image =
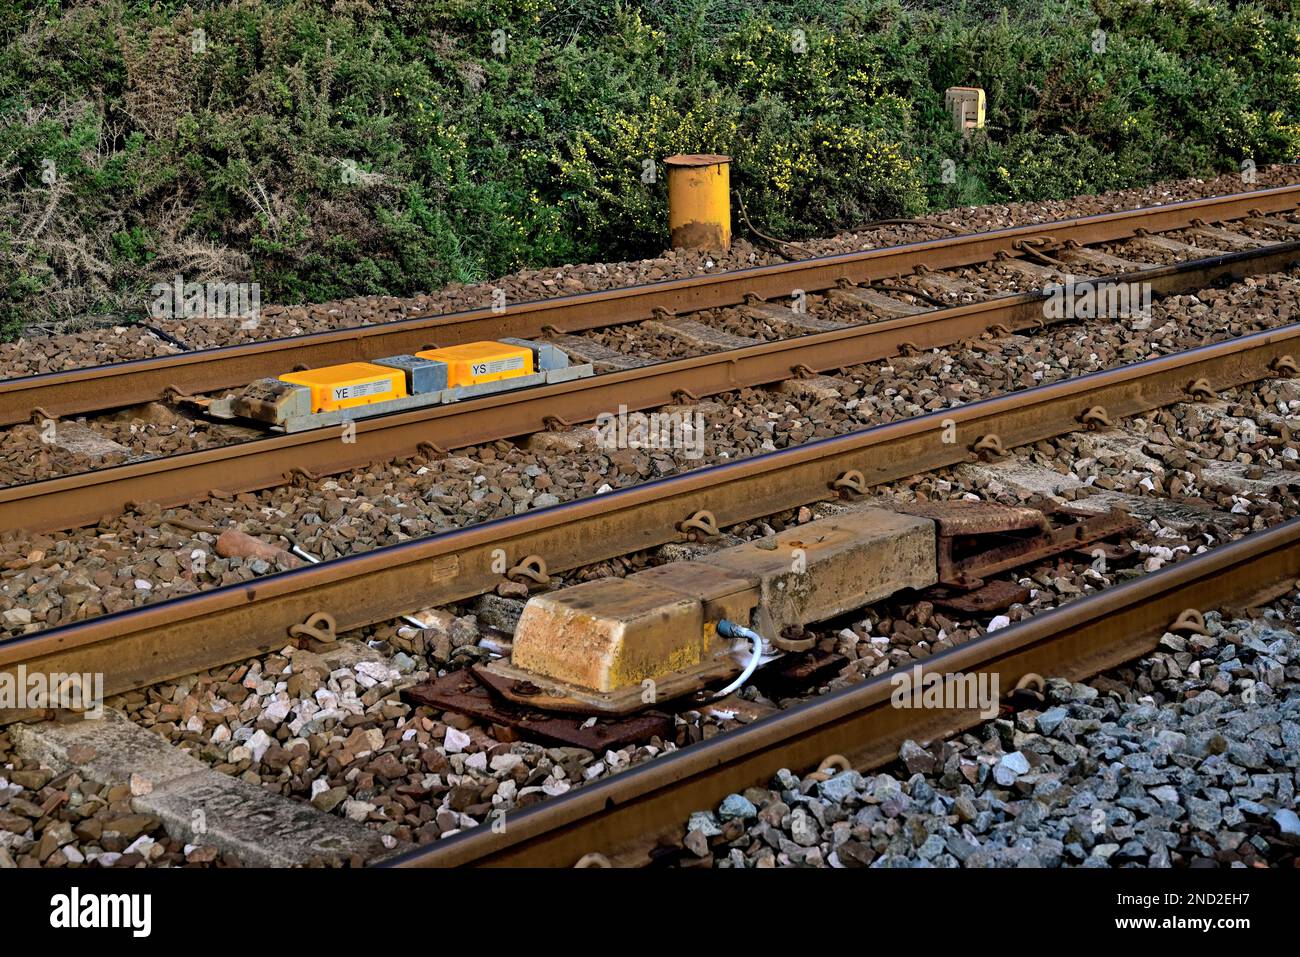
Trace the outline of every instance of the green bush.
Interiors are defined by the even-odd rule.
[[[1300,151],[1300,36],[1295,3],[1243,4],[1217,0],[1066,0],[960,3],[917,10],[893,0],[723,2],[719,0],[493,0],[237,3],[206,5],[115,0],[91,4],[0,0],[0,334],[13,336],[28,322],[108,312],[138,316],[151,283],[171,276],[261,282],[263,301],[316,301],[361,294],[407,294],[532,266],[654,254],[666,244],[664,157],[677,151],[733,154],[733,181],[759,228],[792,239],[956,204],[1057,197],[1288,159]],[[988,93],[988,132],[965,144],[951,128],[942,93],[950,85],[981,85]],[[953,163],[955,182],[940,176],[946,159]]]

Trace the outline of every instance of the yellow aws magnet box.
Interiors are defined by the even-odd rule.
[[[368,363],[355,362],[281,375],[279,380],[292,384],[305,386],[312,391],[312,412],[327,412],[404,397],[407,393],[404,373],[397,369],[390,369]]]
[[[492,341],[468,343],[418,352],[417,357],[443,363],[448,367],[447,387],[451,388],[501,380],[532,374],[534,370],[533,353],[530,348]]]

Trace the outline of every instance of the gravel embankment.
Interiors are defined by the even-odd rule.
[[[1300,754],[1300,607],[1292,598],[1277,603],[1258,618],[1223,620],[1217,612],[1206,615],[1207,635],[1164,635],[1158,651],[1132,665],[1084,683],[1049,679],[1043,706],[1000,717],[950,741],[903,743],[897,764],[874,776],[842,771],[823,783],[782,770],[768,787],[750,788],[690,817],[685,843],[688,858],[721,867],[829,866],[834,867],[1294,867],[1300,842],[1296,797]]]

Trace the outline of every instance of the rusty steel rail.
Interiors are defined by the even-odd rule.
[[[983,721],[977,710],[949,708],[904,709],[891,705],[892,675],[887,673],[529,808],[506,815],[502,827],[481,827],[415,850],[383,865],[408,867],[495,866],[571,867],[587,853],[598,852],[622,864],[644,863],[659,839],[679,846],[689,814],[716,806],[727,794],[766,784],[782,768],[806,772],[829,754],[845,755],[856,769],[863,771],[890,763],[904,740],[934,741],[963,731]],[[1183,609],[1209,610],[1269,598],[1270,586],[1300,577],[1300,519],[1295,519],[1082,599],[921,661],[921,675],[990,675],[1005,693],[1029,673],[1080,680],[1149,653]]]
[[[1073,319],[1043,319],[1049,291],[1005,296],[970,305],[932,310],[907,317],[809,335],[446,405],[357,421],[350,443],[343,442],[337,429],[328,428],[266,438],[0,489],[0,530],[48,531],[90,524],[140,501],[167,507],[196,501],[219,489],[227,495],[280,485],[299,472],[321,477],[413,454],[424,444],[451,449],[527,434],[546,428],[550,418],[566,423],[590,421],[621,406],[633,411],[665,405],[682,392],[697,397],[788,379],[806,369],[819,372],[896,355],[908,346],[926,350],[999,329],[1020,330]],[[1192,291],[1219,281],[1285,269],[1300,261],[1300,241],[1147,269],[1093,281],[1151,285],[1153,296]]]
[[[1193,226],[1193,221],[1224,222],[1254,214],[1291,211],[1300,203],[1300,185],[1287,186],[999,230],[689,278],[520,303],[495,313],[491,308],[423,316],[379,324],[0,381],[0,426],[27,421],[35,414],[58,417],[154,401],[169,393],[196,394],[240,386],[261,377],[278,376],[298,365],[317,367],[415,351],[429,347],[505,337],[536,337],[550,331],[571,332],[644,320],[665,311],[673,314],[741,304],[749,294],[764,299],[789,297],[796,290],[821,291],[843,282],[860,283],[910,273],[919,264],[936,270],[990,261],[999,254],[1019,254],[1018,244],[1045,241],[1087,244],[1131,239],[1140,230],[1160,232]]]
[[[720,528],[751,521],[832,496],[833,485],[848,478],[863,488],[965,461],[994,435],[1008,449],[1079,430],[1099,413],[1113,421],[1189,399],[1192,384],[1199,395],[1275,377],[1300,355],[1300,323],[1244,337],[757,456],[261,578],[79,622],[0,642],[0,672],[103,673],[105,694],[113,694],[284,647],[290,628],[322,610],[332,613],[343,632],[428,607],[447,604],[490,591],[502,582],[500,559],[509,567],[528,555],[540,555],[552,571],[564,571],[680,540],[679,524],[699,510],[711,510]],[[0,711],[0,723],[24,716]]]

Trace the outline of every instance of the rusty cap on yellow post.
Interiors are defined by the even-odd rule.
[[[729,249],[731,238],[729,167],[732,157],[716,154],[681,154],[668,157],[664,162],[668,168],[669,220],[672,248],[704,248]]]

